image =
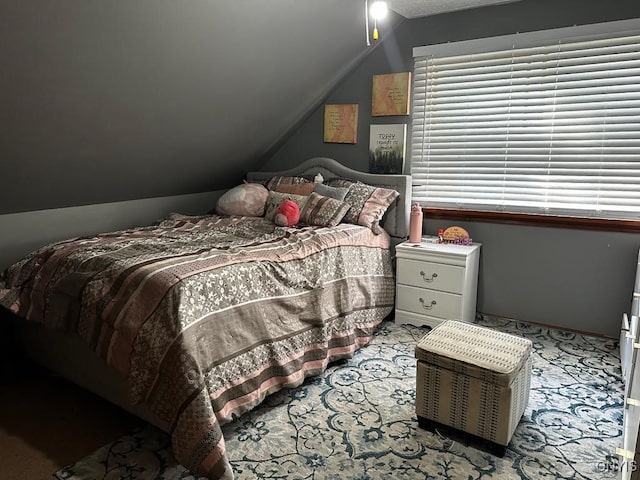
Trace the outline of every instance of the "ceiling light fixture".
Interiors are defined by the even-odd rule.
[[[369,35],[369,14],[374,20],[374,28],[372,37],[374,41],[379,39],[379,34],[377,28],[377,21],[382,19],[387,15],[388,9],[386,2],[384,1],[377,0],[372,4],[369,10],[368,0],[365,0],[365,18],[366,30],[367,46],[370,46]]]

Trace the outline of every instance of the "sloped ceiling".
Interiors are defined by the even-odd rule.
[[[257,164],[261,156],[316,103],[367,50],[363,0],[323,0],[319,2],[292,0],[134,0],[130,1],[42,0],[0,0],[0,57],[3,73],[0,77],[0,94],[2,98],[0,141],[3,151],[1,169],[4,187],[0,191],[0,213],[212,190],[229,186]]]

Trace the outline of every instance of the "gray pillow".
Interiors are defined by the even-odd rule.
[[[320,195],[332,198],[343,201],[349,191],[349,187],[334,187],[330,186],[320,183],[315,185],[314,191]]]

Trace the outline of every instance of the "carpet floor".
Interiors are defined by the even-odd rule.
[[[419,428],[415,413],[415,345],[427,329],[384,322],[370,345],[361,349],[351,360],[339,362],[319,377],[309,379],[298,388],[284,390],[270,397],[259,407],[224,427],[227,450],[237,480],[269,479],[358,480],[396,479],[506,480],[521,479],[597,479],[616,478],[614,453],[622,435],[623,391],[617,342],[610,339],[592,337],[501,319],[482,317],[479,324],[532,339],[534,348],[532,386],[529,404],[503,458],[495,457],[481,442],[441,427],[430,431]],[[87,457],[55,473],[57,479],[72,480],[120,479],[141,480],[197,479],[172,458],[169,436],[147,425],[106,445]]]

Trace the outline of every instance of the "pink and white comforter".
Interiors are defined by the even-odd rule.
[[[174,214],[157,225],[65,241],[46,246],[9,268],[0,279],[0,303],[18,316],[76,333],[106,362],[127,377],[132,402],[145,402],[153,412],[170,426],[174,455],[185,467],[214,479],[233,479],[220,426],[259,404],[265,396],[282,388],[299,385],[307,376],[320,374],[329,362],[351,356],[356,349],[369,342],[375,327],[393,310],[394,282],[387,234],[375,235],[367,228],[346,223],[333,228],[283,228],[261,218],[205,216],[191,217]]]

